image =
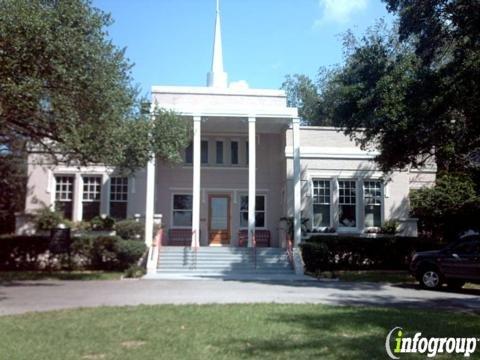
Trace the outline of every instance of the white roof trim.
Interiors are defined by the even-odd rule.
[[[224,95],[258,96],[277,97],[286,97],[285,90],[265,89],[256,89],[218,88],[210,87],[188,86],[152,86],[151,89],[152,95],[157,93],[180,94]]]

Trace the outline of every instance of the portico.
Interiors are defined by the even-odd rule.
[[[294,243],[298,245],[301,237],[301,208],[299,130],[299,122],[297,109],[287,107],[285,94],[282,90],[249,89],[245,82],[239,82],[235,85],[228,86],[228,77],[223,66],[221,27],[219,4],[217,0],[214,38],[211,70],[207,74],[207,87],[152,86],[152,105],[174,111],[180,116],[193,123],[191,209],[187,209],[191,214],[191,248],[199,248],[201,241],[201,222],[207,215],[201,213],[202,188],[211,187],[211,184],[202,184],[202,134],[217,136],[221,134],[230,138],[246,133],[247,144],[246,165],[248,173],[248,224],[247,229],[249,247],[255,246],[256,213],[257,181],[257,145],[258,133],[277,134],[283,139],[285,131],[289,126],[293,129],[294,137],[294,220],[295,226]],[[153,159],[147,167],[147,185],[145,215],[147,219],[145,223],[146,242],[150,245],[153,225],[155,190],[155,160]],[[229,215],[231,208],[228,196],[223,200],[219,200],[212,206],[209,199],[208,213],[208,233],[216,226],[230,229],[231,220]],[[216,213],[217,223],[212,225],[211,213]],[[232,162],[231,169],[239,169]],[[222,170],[227,170],[221,160]],[[279,189],[267,189],[274,191]]]
[[[248,226],[246,230],[248,237],[247,247],[253,247],[256,224],[256,199],[258,195],[268,193],[268,201],[281,198],[280,189],[265,184],[265,176],[262,176],[260,189],[257,184],[257,172],[259,166],[265,168],[269,161],[263,155],[258,163],[258,144],[264,137],[278,139],[278,151],[284,148],[283,140],[286,129],[290,128],[297,133],[298,129],[297,109],[285,107],[266,107],[262,109],[245,106],[250,113],[238,106],[247,97],[263,97],[265,101],[271,101],[283,92],[275,90],[250,90],[212,89],[206,94],[206,88],[185,88],[155,87],[154,94],[159,100],[172,95],[171,91],[176,91],[176,100],[180,94],[193,98],[199,96],[204,97],[200,103],[207,104],[204,100],[208,99],[216,105],[200,111],[194,108],[188,109],[177,106],[172,108],[186,120],[193,122],[192,163],[182,166],[182,177],[191,176],[191,188],[179,187],[174,190],[191,195],[191,241],[189,245],[194,248],[201,246],[202,221],[210,224],[211,218],[210,200],[212,194],[229,195],[228,211],[240,203],[242,194],[248,196]],[[232,143],[223,139],[235,139],[234,144],[243,141],[245,153],[242,159],[242,164],[232,165],[226,163],[219,165],[214,161],[209,164],[202,163],[206,148],[202,148],[207,138],[216,139],[213,145],[222,139],[221,145]],[[154,217],[155,179],[156,173],[153,159],[147,168],[146,218]],[[231,221],[229,213],[228,222],[230,231],[237,233],[240,228],[236,221]],[[220,99],[224,99],[226,94],[229,103],[236,102],[237,107],[226,110],[228,104],[219,104]],[[300,171],[298,166],[298,174],[294,176],[295,188],[300,189]],[[150,230],[146,228],[146,235],[153,232],[153,222],[146,221],[146,226],[150,226]],[[205,238],[208,227],[203,223],[203,243],[210,244]],[[277,228],[280,216],[268,220],[277,224],[273,228]],[[284,175],[280,171],[278,182],[283,185]],[[301,234],[298,230],[295,244],[299,243]],[[300,199],[295,203],[300,214]],[[295,220],[300,230],[300,215]],[[268,146],[263,139],[262,152]],[[278,156],[278,161],[282,161],[280,153],[275,152]],[[279,199],[277,207],[282,206]],[[269,227],[264,223],[261,228]],[[232,179],[230,185],[227,179]],[[170,220],[173,229],[175,225]]]

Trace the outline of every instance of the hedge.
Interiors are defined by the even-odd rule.
[[[323,271],[348,270],[370,270],[374,269],[391,270],[407,269],[411,257],[414,251],[419,251],[437,249],[443,246],[435,242],[421,238],[407,237],[379,237],[373,238],[345,236],[328,236],[327,235],[313,237],[300,245],[302,250],[302,255],[305,265],[305,269],[309,272],[315,273]]]
[[[141,242],[122,239],[116,236],[84,237],[76,237],[72,239],[69,257],[66,251],[60,253],[53,251],[52,244],[49,236],[2,236],[0,240],[0,270],[36,270],[69,268],[73,270],[87,269],[92,270],[124,270],[135,264],[142,257],[147,247]]]

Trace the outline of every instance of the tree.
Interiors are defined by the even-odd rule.
[[[312,124],[323,124],[326,120],[340,127],[363,147],[376,147],[381,153],[376,159],[385,171],[404,167],[408,165],[419,166],[429,161],[435,161],[439,171],[464,171],[472,166],[472,159],[478,158],[480,150],[480,57],[480,5],[478,1],[460,0],[456,1],[444,0],[382,0],[387,4],[387,8],[399,16],[399,23],[389,30],[381,22],[369,30],[361,39],[356,39],[350,32],[344,37],[345,63],[337,68],[318,91],[319,98]]]
[[[413,215],[419,218],[420,229],[425,233],[434,237],[447,238],[455,238],[459,232],[464,231],[473,227],[479,230],[478,219],[480,215],[480,197],[476,194],[475,185],[468,174],[456,173],[440,174],[434,187],[430,188],[427,187],[412,191],[410,195],[411,206]]]
[[[25,204],[26,183],[27,175],[26,161],[25,157],[24,144],[19,143],[15,143],[11,150],[4,147],[0,149],[0,174],[3,174],[0,178],[0,234],[5,233],[13,232],[15,228],[15,212],[22,211]]]
[[[90,0],[0,0],[0,168],[2,175],[6,174],[0,182],[0,222],[7,221],[12,224],[14,212],[23,209],[26,172],[26,150],[42,153],[48,162],[61,162],[73,165],[81,165],[99,163],[117,167],[131,173],[144,165],[154,155],[167,162],[179,161],[180,151],[188,145],[191,134],[191,126],[172,112],[152,107],[139,98],[137,89],[132,85],[131,65],[125,57],[125,50],[116,48],[108,38],[107,28],[112,22],[110,15],[92,7]]]
[[[297,107],[299,112],[299,117],[306,125],[313,119],[317,118],[316,114],[318,97],[316,86],[308,76],[301,74],[295,74],[293,75],[287,75],[283,83],[281,88],[285,90],[287,95],[287,105],[291,107]]]
[[[152,129],[149,123],[151,115],[140,112],[141,100],[136,89],[132,84],[131,65],[125,57],[125,51],[114,46],[108,38],[107,28],[112,22],[110,15],[92,7],[89,0],[0,0],[0,119],[0,144],[7,146],[20,139],[30,144],[37,151],[49,153],[55,159],[74,164],[101,163],[134,169],[145,165],[152,152],[159,149],[163,158],[175,159],[184,143],[170,137],[150,136],[149,131],[158,126],[162,117],[178,130],[188,134],[188,126],[171,113],[155,111],[156,124]]]

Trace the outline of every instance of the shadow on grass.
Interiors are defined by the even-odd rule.
[[[216,344],[222,347],[228,346],[233,351],[244,357],[255,358],[284,358],[286,353],[293,356],[297,353],[307,358],[316,358],[335,359],[339,358],[362,359],[369,359],[386,358],[385,345],[385,337],[390,330],[397,326],[402,327],[407,335],[420,331],[425,336],[453,336],[460,337],[477,335],[480,330],[480,316],[471,314],[465,315],[460,319],[453,314],[446,312],[440,314],[432,311],[423,312],[401,309],[391,309],[334,307],[318,314],[311,312],[292,314],[280,313],[267,319],[277,326],[291,329],[289,334],[280,339],[262,339],[245,337],[241,338],[236,337],[228,339],[228,343]],[[465,321],[467,317],[471,321]]]

